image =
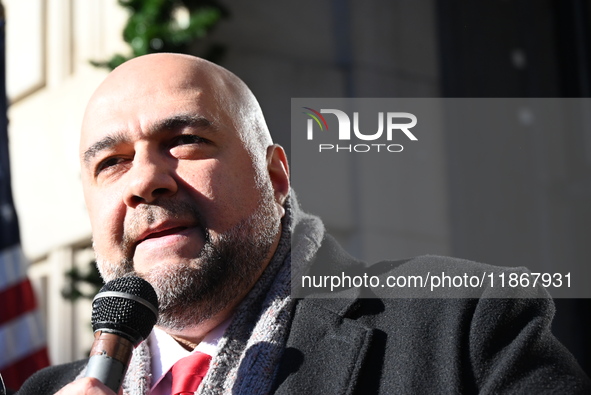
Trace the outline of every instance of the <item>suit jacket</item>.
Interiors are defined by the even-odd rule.
[[[548,298],[523,298],[524,294],[516,294],[517,298],[494,298],[494,290],[484,287],[479,298],[431,299],[402,297],[376,298],[373,289],[361,288],[342,289],[337,297],[327,298],[317,294],[298,299],[283,356],[277,368],[273,392],[280,394],[381,394],[404,393],[534,393],[591,394],[591,383],[572,356],[551,334],[550,325],[554,312],[553,302]],[[417,268],[438,271],[445,270],[472,273],[487,271],[499,274],[503,269],[450,258],[429,256],[394,262],[383,262],[368,268],[345,253],[331,237],[327,236],[318,252],[313,268],[323,268],[317,273],[360,273],[360,270],[396,276],[415,273]],[[85,360],[45,369],[32,376],[23,386],[18,394],[52,394],[76,377],[85,365]]]

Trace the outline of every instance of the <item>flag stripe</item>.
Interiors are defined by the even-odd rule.
[[[0,362],[0,370],[18,361],[34,351],[46,346],[46,340],[42,328],[42,322],[38,311],[34,311],[25,314],[7,323],[0,327],[0,354],[3,358]]]
[[[11,287],[0,292],[0,301],[5,301],[5,302],[0,310],[0,325],[12,320],[23,314],[36,309],[36,302],[33,289],[29,280],[25,278],[25,280],[12,286]]]
[[[33,290],[26,275],[28,262],[21,250],[18,219],[12,195],[9,154],[5,69],[6,64],[5,45],[5,21],[3,11],[0,16],[0,370],[5,376],[5,380],[11,389],[17,390],[32,372],[49,365],[46,343],[41,318],[35,303]]]
[[[0,251],[0,291],[1,291],[21,281],[26,278],[26,259],[25,259],[19,244]]]
[[[0,372],[7,388],[16,389],[31,375],[41,368],[49,365],[47,348],[44,347],[36,351],[15,362],[15,363],[1,370]]]

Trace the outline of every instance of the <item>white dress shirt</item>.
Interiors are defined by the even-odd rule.
[[[150,394],[155,395],[171,395],[172,376],[170,371],[173,365],[180,359],[198,351],[209,355],[215,358],[218,344],[231,321],[231,317],[211,331],[204,338],[193,351],[189,351],[184,348],[173,338],[161,329],[155,327],[148,338],[148,344],[151,355],[151,362],[152,384]]]

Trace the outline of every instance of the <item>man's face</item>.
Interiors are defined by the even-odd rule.
[[[180,74],[141,84],[136,81],[115,81],[91,102],[84,120],[81,143],[83,185],[93,231],[94,246],[101,272],[106,280],[133,271],[146,278],[155,286],[161,300],[178,291],[177,299],[191,297],[203,306],[211,304],[212,291],[225,301],[247,291],[262,271],[263,261],[268,260],[272,245],[277,241],[280,216],[274,197],[274,192],[264,167],[256,164],[240,138],[232,114],[228,114],[215,96],[220,94],[207,83],[197,88],[191,77]],[[172,315],[179,315],[190,300],[164,301],[164,310],[169,304]],[[164,325],[180,328],[188,323],[180,323],[165,314]],[[216,311],[206,311],[192,321],[204,319]]]

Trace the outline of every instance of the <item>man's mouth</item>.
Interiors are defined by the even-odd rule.
[[[157,255],[171,248],[181,248],[181,246],[187,244],[189,238],[193,239],[192,243],[197,242],[194,238],[196,234],[201,234],[200,230],[198,226],[192,226],[186,223],[175,223],[163,223],[150,229],[147,229],[137,237],[133,250],[132,256],[135,256],[138,250],[151,251],[148,255]]]
[[[132,212],[126,219],[124,226],[123,247],[126,259],[140,266],[161,260],[169,260],[175,257],[183,259],[198,255],[206,242],[207,236],[205,225],[197,211],[193,206],[180,202],[170,202],[162,206],[142,206],[141,210]]]
[[[155,265],[166,263],[169,264],[180,261],[193,259],[198,256],[205,243],[202,230],[199,226],[192,226],[188,224],[176,224],[163,225],[147,230],[137,238],[131,257],[134,263],[134,268],[139,272],[146,272]]]
[[[159,231],[157,231],[149,234],[145,237],[142,239],[138,241],[138,244],[148,239],[156,238],[176,234],[188,228],[185,226],[179,226]]]

